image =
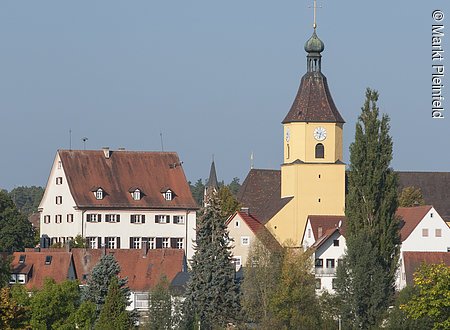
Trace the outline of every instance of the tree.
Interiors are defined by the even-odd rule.
[[[83,301],[75,312],[71,314],[69,318],[67,323],[73,326],[77,329],[91,330],[93,327],[96,319],[97,313],[97,309],[96,305],[92,302],[88,301]]]
[[[400,307],[409,317],[414,319],[429,318],[434,324],[433,329],[450,329],[450,267],[444,264],[428,265],[423,264],[414,275],[414,287],[416,290],[412,295],[411,299]]]
[[[236,196],[241,187],[240,180],[238,177],[234,177],[232,181],[228,185],[228,187],[231,193],[235,196]]]
[[[355,140],[350,147],[350,163],[348,175],[348,194],[346,200],[347,232],[346,236],[347,244],[347,250],[343,264],[337,269],[337,293],[342,301],[342,316],[348,327],[367,328],[378,325],[393,298],[400,242],[399,233],[399,221],[395,215],[397,207],[397,177],[390,165],[392,158],[393,141],[389,134],[389,118],[386,114],[379,118],[379,110],[377,106],[378,92],[367,89],[365,102],[356,125]]]
[[[60,284],[56,284],[54,280],[50,279],[46,279],[42,290],[35,292],[31,299],[31,311],[32,309],[31,325],[33,329],[53,329],[63,327],[67,328],[70,324],[67,323],[73,313],[75,313],[80,303],[80,296],[79,283],[76,281],[65,281]]]
[[[241,284],[242,296],[242,306],[246,317],[246,321],[252,323],[256,323],[259,328],[268,328],[273,322],[274,317],[271,308],[271,301],[278,287],[280,280],[283,262],[284,249],[275,247],[271,244],[272,240],[269,233],[264,231],[259,233],[258,238],[252,241],[249,251],[247,262],[244,269],[244,278]]]
[[[21,213],[28,217],[28,216],[37,211],[44,192],[44,189],[41,187],[33,186],[29,187],[25,186],[21,186],[15,188],[9,192],[9,195],[18,209]]]
[[[240,208],[240,204],[233,195],[227,186],[223,186],[219,189],[217,198],[218,196],[221,212],[221,218],[226,219],[231,215],[237,210]]]
[[[184,307],[184,314],[187,318],[185,322],[187,328],[191,328],[196,319],[200,321],[201,329],[211,329],[215,327],[224,327],[229,323],[235,322],[240,315],[239,290],[234,278],[235,269],[232,263],[228,232],[225,224],[225,220],[221,215],[220,205],[217,197],[213,195],[208,202],[209,206],[204,209],[197,223],[197,235],[195,253],[191,262],[191,276],[187,286]]]
[[[75,236],[74,240],[70,243],[72,248],[86,248],[87,246],[86,239],[84,238],[79,234],[80,235]]]
[[[122,291],[118,279],[115,275],[111,280],[109,286],[107,296],[106,296],[104,305],[101,310],[99,317],[95,325],[95,330],[111,330],[109,329],[125,330],[131,328],[132,324],[133,324],[130,315],[126,309],[127,305],[127,300]]]
[[[87,285],[83,293],[83,300],[91,301],[97,305],[97,310],[100,310],[105,302],[109,287],[112,279],[117,278],[120,271],[120,266],[112,254],[107,254],[102,256],[99,262],[94,267],[88,280]],[[124,296],[127,299],[129,295],[129,290],[126,286],[128,280],[126,279],[119,279],[118,282]]]
[[[403,188],[399,196],[399,206],[402,207],[411,207],[416,206],[425,205],[425,202],[422,193],[421,189],[413,186],[410,186]]]
[[[189,184],[190,188],[194,199],[200,207],[201,206],[203,205],[203,200],[205,188],[205,186],[202,180],[203,179],[198,179],[195,184],[196,185],[192,185],[190,181]]]
[[[27,247],[33,247],[34,241],[34,236],[32,226],[25,215],[21,214],[17,209],[12,200],[5,191],[0,191],[0,251],[5,251],[9,252],[20,251]]]
[[[315,278],[312,272],[312,262],[310,253],[295,249],[288,248],[285,253],[280,280],[276,291],[271,303],[275,319],[278,321],[279,326],[284,329],[317,329],[322,328],[320,320],[319,303],[315,293]]]
[[[27,309],[26,307],[22,306],[16,301],[12,298],[11,291],[9,287],[4,287],[0,289],[0,328],[5,330],[14,329],[23,329],[28,328]]]
[[[11,257],[4,257],[0,255],[0,288],[8,285],[10,278],[10,271]]]
[[[171,297],[169,289],[169,282],[165,276],[160,279],[160,280],[156,286],[150,291],[149,296],[149,305],[148,318],[149,320],[148,329],[155,330],[163,330],[172,329]]]

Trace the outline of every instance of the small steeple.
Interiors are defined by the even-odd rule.
[[[316,31],[317,26],[316,19],[316,11],[317,5],[316,0],[314,0],[314,6],[313,33],[311,37],[307,41],[304,46],[305,51],[308,53],[307,58],[307,68],[308,72],[321,72],[321,53],[324,49],[324,44],[318,37]]]
[[[218,192],[219,188],[216,172],[214,159],[213,155],[210,171],[209,178],[205,186],[204,195],[204,200],[203,202],[205,208],[209,205],[209,200],[212,196]]]

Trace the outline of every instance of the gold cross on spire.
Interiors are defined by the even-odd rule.
[[[322,8],[320,6],[318,7],[317,4],[317,0],[314,0],[313,3],[313,26],[314,30],[315,30],[317,26],[316,19],[316,12],[317,8],[318,8]],[[309,8],[311,8],[310,6]]]

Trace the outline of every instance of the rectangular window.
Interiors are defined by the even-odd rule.
[[[17,283],[17,275],[15,274],[11,274],[10,280],[9,282],[10,284],[14,284]]]
[[[57,205],[61,205],[62,203],[62,196],[56,196],[56,203]]]
[[[238,219],[237,221],[236,219],[234,227],[237,228],[241,227],[240,226],[240,223]]]
[[[179,249],[183,249],[184,244],[183,243],[183,238],[177,238],[176,241],[176,248]]]
[[[170,215],[155,215],[155,223],[163,224],[168,223],[170,223]]]
[[[88,246],[91,249],[96,249],[100,247],[97,245],[98,241],[98,238],[96,237],[88,237],[86,238]]]
[[[162,248],[170,248],[170,239],[168,238],[162,238]]]
[[[46,224],[50,223],[50,215],[45,215],[44,218],[44,223]]]
[[[315,267],[318,268],[323,268],[323,259],[315,259]]]
[[[250,244],[250,238],[246,236],[242,236],[244,237],[241,237],[241,245],[246,246]]]
[[[141,214],[132,214],[130,217],[130,221],[131,223],[135,223],[139,224],[141,223],[145,223],[145,215]]]
[[[311,229],[308,229],[308,238],[311,238]]]
[[[343,259],[338,259],[337,261],[337,265],[338,267],[343,265]]]
[[[52,256],[46,256],[45,261],[45,265],[50,265],[52,261]]]
[[[184,216],[182,215],[176,215],[174,216],[173,217],[173,223],[176,224],[184,224]]]
[[[62,163],[63,162],[59,161],[58,162],[57,168],[60,169],[62,168]]]
[[[26,255],[20,255],[19,260],[19,264],[24,264],[25,263]]]
[[[148,293],[136,293],[135,296],[135,308],[140,309],[148,309],[148,300],[149,296]]]
[[[56,177],[56,185],[61,185],[62,183],[63,178],[61,177]]]
[[[242,263],[242,260],[240,256],[234,256],[232,259],[232,260],[235,265],[236,270],[237,270],[241,267]]]
[[[18,274],[17,277],[17,282],[21,284],[25,284],[26,280],[26,275],[24,274]]]
[[[67,221],[68,223],[72,223],[73,221],[73,214],[67,214]]]
[[[105,222],[109,222],[113,223],[120,222],[120,214],[108,214],[106,215],[105,216]]]
[[[164,193],[164,197],[167,201],[171,201],[172,199],[172,193],[169,189],[168,191]]]
[[[117,237],[106,237],[106,239],[105,243],[107,248],[110,249],[116,249],[117,247]]]
[[[55,215],[55,223],[59,224],[60,223],[62,222],[62,215]]]
[[[320,278],[316,278],[315,281],[315,288],[316,290],[320,290],[321,288],[321,280]]]
[[[151,249],[156,249],[155,237],[149,237],[148,240],[148,248]]]
[[[339,240],[337,239],[335,240],[333,240],[333,245],[335,246],[339,246]]]
[[[442,229],[438,228],[436,229],[435,230],[435,237],[442,237]]]
[[[335,260],[333,259],[326,259],[326,268],[335,268]]]
[[[427,228],[423,228],[422,231],[422,237],[428,237],[429,236],[428,229]]]
[[[132,237],[131,239],[131,243],[130,248],[135,249],[140,249],[141,247],[141,237]]]
[[[101,222],[101,214],[87,214],[86,217],[86,221],[89,222]]]

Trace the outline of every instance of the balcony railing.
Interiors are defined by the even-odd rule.
[[[318,276],[336,276],[336,268],[320,268],[316,267],[315,270],[315,275]]]

